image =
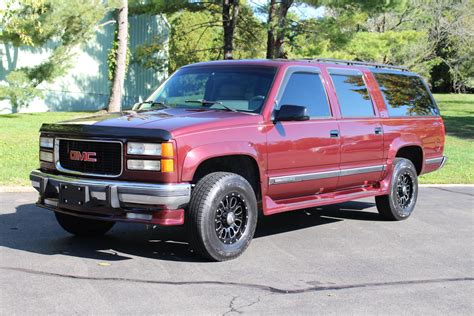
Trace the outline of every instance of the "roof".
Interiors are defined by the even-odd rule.
[[[398,71],[408,72],[409,70],[405,67],[386,64],[357,61],[325,58],[306,58],[304,59],[252,59],[230,60],[221,60],[201,62],[185,66],[184,67],[192,66],[223,65],[235,64],[242,65],[261,65],[276,66],[290,63],[295,62],[300,64],[303,63],[324,63],[336,65],[359,66],[365,67],[369,67],[373,69],[388,69]]]

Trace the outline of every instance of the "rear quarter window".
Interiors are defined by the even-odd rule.
[[[438,109],[422,79],[418,76],[401,74],[385,73],[373,73],[384,97],[389,116],[426,116],[439,115]]]

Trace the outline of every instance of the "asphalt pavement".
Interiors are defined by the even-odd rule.
[[[436,188],[420,188],[418,204],[412,217],[405,221],[397,222],[382,221],[376,211],[373,198],[325,207],[282,214],[262,219],[259,223],[255,238],[245,253],[236,260],[220,263],[204,262],[190,250],[181,228],[154,229],[138,224],[118,224],[105,237],[94,240],[86,240],[71,236],[60,228],[51,212],[34,206],[36,193],[0,193],[0,315],[21,314],[188,314],[235,315],[240,313],[259,314],[474,314],[474,187],[440,187]]]

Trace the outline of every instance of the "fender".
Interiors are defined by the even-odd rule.
[[[393,163],[396,157],[397,152],[403,147],[414,146],[421,147],[423,155],[423,148],[421,140],[416,134],[410,134],[401,134],[390,141],[390,143],[387,149],[387,167],[382,177],[383,180],[379,183],[382,190],[388,192],[391,179]],[[423,165],[424,168],[424,162]]]
[[[187,153],[183,163],[182,169],[181,180],[184,182],[188,182],[192,181],[195,172],[199,165],[204,161],[211,158],[234,155],[244,155],[252,157],[257,163],[262,184],[266,183],[266,174],[265,176],[266,165],[265,156],[261,154],[264,149],[264,146],[248,142],[240,141],[232,141],[230,142],[221,142],[203,145],[192,149]],[[256,147],[260,146],[260,148]]]
[[[401,134],[401,135],[391,140],[391,141],[388,147],[387,158],[387,162],[390,166],[391,165],[397,153],[401,148],[411,146],[417,146],[421,148],[423,152],[423,149],[422,142],[418,135],[412,134]]]

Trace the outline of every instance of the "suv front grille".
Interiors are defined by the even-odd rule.
[[[58,170],[64,172],[107,176],[112,177],[121,175],[122,170],[122,158],[123,154],[122,149],[122,143],[117,141],[76,140],[74,139],[58,139],[57,154],[57,164]],[[96,153],[92,156],[97,161],[85,161],[71,159],[71,151],[80,152],[79,157],[85,153]]]

